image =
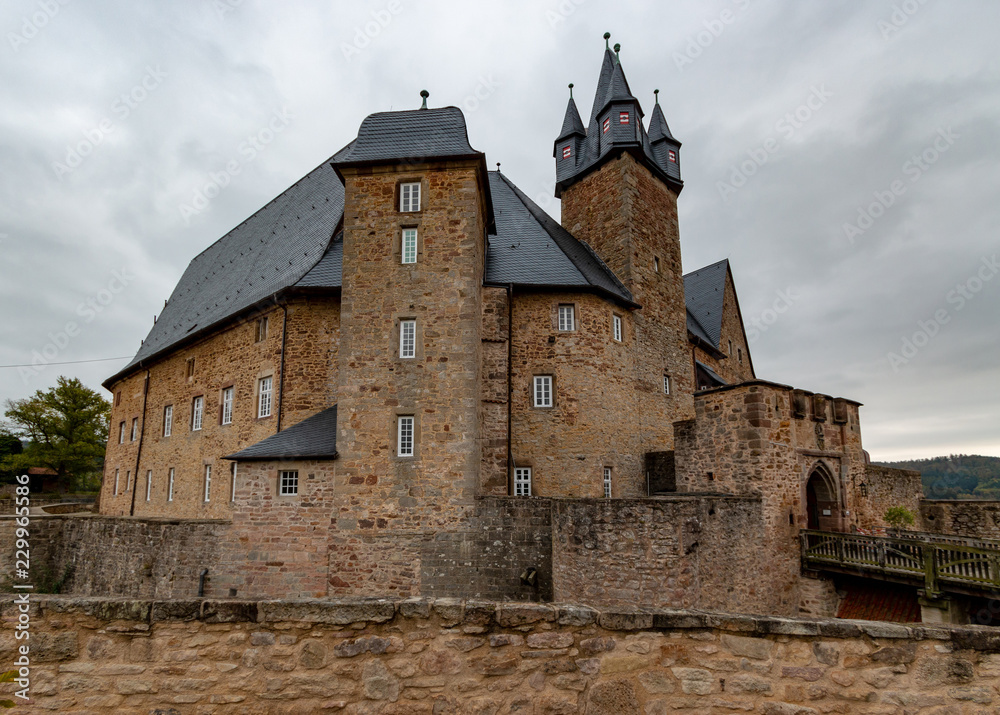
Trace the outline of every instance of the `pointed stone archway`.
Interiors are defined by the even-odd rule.
[[[831,531],[842,531],[842,511],[840,501],[839,481],[825,463],[817,462],[811,470],[805,487],[806,495],[806,520],[808,529]]]

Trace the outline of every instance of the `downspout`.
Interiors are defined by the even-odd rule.
[[[282,410],[284,378],[284,369],[287,329],[287,305],[282,304],[283,314],[282,337],[279,371],[279,392],[277,406],[277,410],[276,433],[281,431]]]
[[[508,495],[513,495],[513,483],[512,485],[514,463],[512,451],[512,365],[513,347],[512,336],[513,332],[512,328],[513,308],[512,304],[513,290],[513,283],[509,283],[507,287],[508,313],[508,329],[507,384],[507,444],[508,462],[507,477]]]
[[[134,516],[135,510],[135,501],[138,484],[141,452],[145,430],[146,411],[149,379],[150,373],[148,368],[144,379],[143,400],[143,405],[141,419],[142,424],[140,433],[135,465],[135,479],[132,485],[132,497],[130,509],[130,516]]]

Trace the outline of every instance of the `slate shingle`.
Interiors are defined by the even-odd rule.
[[[278,433],[224,458],[239,461],[257,461],[275,459],[287,460],[333,458],[337,456],[336,434],[337,430],[337,406],[334,405]]]
[[[716,348],[720,348],[725,287],[729,266],[727,258],[687,274],[683,276],[685,295],[685,301],[688,313],[688,329],[693,333],[705,339]]]

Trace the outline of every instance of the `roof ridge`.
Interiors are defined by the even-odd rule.
[[[713,263],[700,267],[702,268],[695,269],[688,273],[682,275],[682,279],[688,277],[707,269],[712,268],[722,263],[728,263],[729,259],[727,257]]]

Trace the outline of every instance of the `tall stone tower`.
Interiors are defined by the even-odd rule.
[[[464,117],[458,107],[372,114],[361,125],[357,139],[334,157],[333,166],[345,184],[341,337],[338,360],[338,491],[344,495],[331,540],[331,573],[353,573],[360,562],[371,572],[364,578],[395,594],[420,593],[422,553],[434,535],[456,528],[469,514],[476,491],[480,466],[481,302],[487,233],[494,225],[485,156],[469,146]]]
[[[587,242],[623,282],[641,308],[634,314],[638,385],[645,398],[640,398],[642,445],[645,452],[672,450],[672,422],[693,417],[693,363],[688,341],[676,200],[683,187],[680,171],[680,143],[672,136],[659,103],[658,90],[648,132],[642,124],[643,112],[638,99],[632,94],[619,57],[620,45],[606,47],[589,123],[585,130],[571,94],[559,138],[555,141],[556,177],[555,196],[561,199],[562,225],[576,237]],[[673,397],[668,402],[661,399],[666,377]]]

